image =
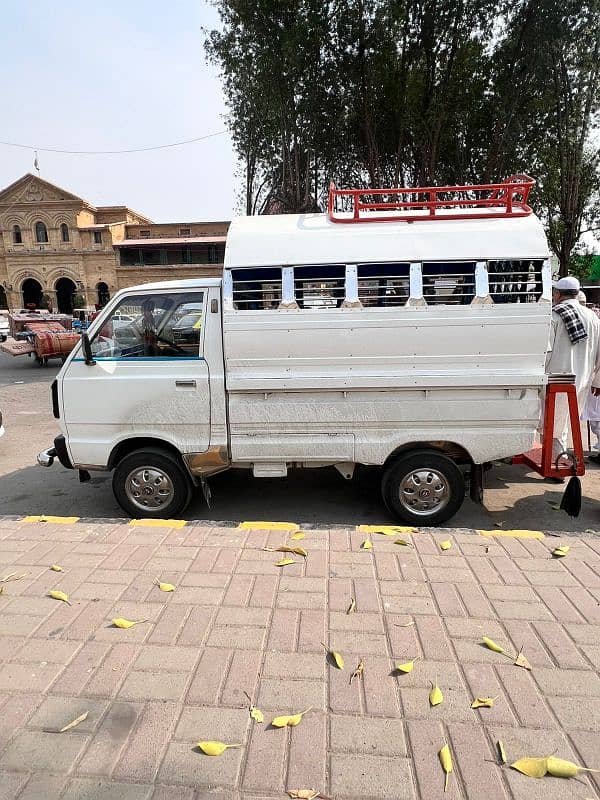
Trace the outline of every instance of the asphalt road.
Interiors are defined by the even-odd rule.
[[[38,468],[35,460],[38,452],[51,445],[59,427],[51,414],[50,383],[58,371],[59,363],[43,368],[27,357],[14,358],[0,353],[0,407],[4,415],[6,434],[0,441],[0,514],[23,515],[35,514],[66,515],[99,518],[113,518],[124,516],[112,495],[110,476],[96,473],[87,484],[79,484],[77,473],[64,469],[57,461],[51,469]],[[391,522],[379,493],[379,470],[375,468],[358,468],[352,481],[344,481],[334,468],[293,471],[284,479],[254,478],[247,470],[234,470],[211,478],[212,502],[209,510],[200,492],[186,511],[186,518],[225,521],[264,519],[336,525]],[[485,507],[477,506],[468,499],[459,513],[450,523],[453,527],[484,528],[502,527],[565,531],[600,530],[600,469],[592,464],[583,480],[583,506],[581,516],[574,520],[555,508],[560,502],[564,487],[544,481],[524,468],[501,465],[486,474]]]

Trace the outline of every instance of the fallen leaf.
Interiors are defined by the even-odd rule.
[[[343,670],[344,668],[344,659],[340,653],[332,650],[329,650],[324,643],[321,643],[330,659],[334,662],[338,669]]]
[[[75,727],[85,720],[87,719],[89,712],[85,712],[74,720],[63,727],[57,732],[62,733],[66,731]]]
[[[262,548],[265,550],[276,552],[293,553],[307,558],[307,552],[301,547],[291,547],[287,545],[283,545],[276,548]]]
[[[61,591],[57,590],[52,590],[47,594],[52,598],[66,603],[71,605],[69,600],[68,595]]]
[[[400,627],[408,627],[416,625],[414,621],[410,621],[402,624],[398,623],[395,623],[395,626]]]
[[[57,572],[61,572],[63,571],[63,567],[59,565],[51,565],[50,568],[50,570]]]
[[[443,769],[445,774],[444,791],[445,793],[447,790],[448,782],[448,778],[449,774],[453,771],[453,766],[451,754],[449,748],[446,743],[439,752],[439,758]]]
[[[116,618],[112,620],[112,624],[116,627],[124,629],[130,628],[138,624],[143,623],[149,621],[146,619],[136,621],[132,621],[122,618]]]
[[[505,751],[504,746],[501,740],[497,740],[497,745],[499,753],[500,760],[502,764],[506,764],[507,762],[506,752]]]
[[[449,550],[452,546],[452,541],[450,540],[446,540],[439,543],[440,549],[444,551]]]
[[[405,674],[412,672],[414,665],[416,661],[420,657],[416,657],[416,658],[409,662],[401,663],[395,665],[395,669]]]
[[[308,556],[307,551],[303,548],[298,546],[298,547],[293,548],[293,553],[294,553],[305,558]]]
[[[288,558],[284,558],[275,563],[275,566],[281,567],[297,563],[293,560],[295,559]]]
[[[564,545],[556,548],[552,551],[552,555],[555,557],[563,557],[567,555],[570,550],[570,548],[568,545]]]
[[[311,706],[304,711],[297,714],[284,716],[279,716],[273,719],[271,723],[271,726],[279,728],[288,726],[293,727],[297,726],[301,721],[303,717],[306,713],[312,709]]]
[[[264,722],[264,716],[263,712],[252,704],[252,700],[248,693],[244,692],[245,695],[250,703],[249,708],[249,713],[252,719],[257,722],[260,723]]]
[[[5,590],[5,587],[0,585],[0,594],[3,594]]]
[[[367,550],[372,549],[372,543],[368,538],[361,543],[361,548]]]
[[[512,768],[529,777],[540,778],[547,774],[547,758],[540,758],[528,757],[517,760],[510,765]]]
[[[290,539],[293,540],[301,540],[305,538],[305,533],[301,531],[297,531],[297,532],[291,535]]]
[[[491,639],[487,637],[482,637],[482,643],[489,649],[495,652],[499,653],[503,653],[505,650]]]
[[[483,707],[488,708],[492,708],[497,698],[487,697],[476,697],[471,704],[471,708],[475,709]]]
[[[353,672],[350,678],[350,683],[351,685],[353,679],[356,678],[360,679],[362,676],[364,669],[364,664],[362,660],[361,658],[356,668]]]
[[[532,666],[530,663],[522,653],[522,647],[514,661],[514,665],[519,666],[527,670],[532,670]]]
[[[560,505],[555,503],[550,503],[551,508],[555,511],[557,511],[561,510],[560,507]]]
[[[394,544],[399,545],[411,547],[412,543],[407,540],[403,539],[396,539],[395,541],[394,539]]]
[[[429,702],[432,707],[436,706],[442,703],[444,698],[441,690],[437,684],[433,685],[429,695]]]
[[[575,777],[581,772],[600,772],[600,770],[581,767],[573,762],[552,756],[548,756],[546,760],[547,770],[552,776],[566,778]]]
[[[347,615],[354,613],[356,608],[356,603],[355,598],[352,597],[350,603],[346,612]]]
[[[374,533],[388,536],[392,536],[400,534],[412,533],[416,533],[418,529],[412,526],[397,526],[375,525],[360,525],[357,529],[359,533]]]
[[[315,791],[314,789],[297,789],[295,790],[287,790],[288,796],[294,800],[315,800],[319,795],[319,791]]]
[[[29,572],[22,573],[21,575],[16,572],[14,572],[7,575],[0,579],[0,583],[4,583],[6,582],[19,580],[27,576]]]
[[[236,748],[241,746],[241,743],[227,744],[216,741],[202,741],[197,743],[197,747],[208,756],[219,756],[226,750],[230,748]]]
[[[173,592],[177,588],[173,584],[161,582],[158,578],[155,578],[155,583],[161,591],[166,592]]]

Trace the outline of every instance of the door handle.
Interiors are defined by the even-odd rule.
[[[175,383],[176,387],[184,387],[195,388],[196,386],[196,381],[194,380],[176,380]]]

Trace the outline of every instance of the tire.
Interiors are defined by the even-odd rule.
[[[193,489],[192,482],[182,466],[173,455],[166,451],[158,449],[147,448],[142,450],[137,450],[126,456],[119,462],[114,472],[112,484],[114,496],[121,507],[132,518],[174,518],[185,510],[191,499]]]
[[[381,485],[383,499],[390,513],[402,521],[417,526],[435,526],[447,521],[460,509],[465,497],[465,482],[463,474],[452,459],[434,450],[420,450],[409,452],[392,461],[385,470]],[[419,492],[430,492],[429,496],[419,496]]]

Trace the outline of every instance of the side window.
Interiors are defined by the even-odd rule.
[[[184,293],[146,294],[133,295],[123,298],[96,334],[91,342],[94,358],[126,359],[179,358],[197,358],[201,356],[204,297],[204,292],[188,292]]]

